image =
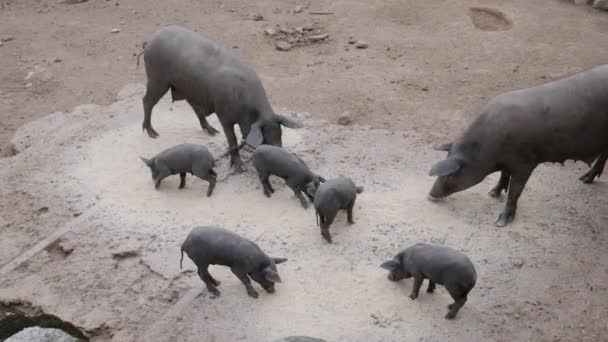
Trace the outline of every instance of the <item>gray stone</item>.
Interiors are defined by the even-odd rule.
[[[292,47],[293,46],[289,43],[285,41],[280,40],[275,43],[275,45],[276,49],[280,51],[289,51]]]
[[[271,36],[273,36],[277,34],[277,31],[273,28],[266,28],[264,31],[265,34]]]
[[[295,7],[293,11],[296,14],[298,14],[302,12],[303,11],[303,7],[299,5]]]
[[[359,49],[367,49],[369,46],[370,45],[366,42],[364,41],[358,41],[355,43],[355,47]]]
[[[120,31],[120,29],[118,28],[114,28],[109,32],[116,34],[114,33],[119,33]]]
[[[26,328],[14,335],[5,340],[5,342],[76,342],[79,340],[59,329],[50,328],[30,327],[31,328]]]
[[[10,35],[5,35],[1,37],[0,38],[0,42],[6,42],[13,41],[15,39],[14,36]]]
[[[340,115],[337,120],[337,123],[340,125],[349,125],[353,120],[351,113],[348,111],[346,111]]]
[[[311,35],[309,38],[310,40],[314,42],[324,40],[328,38],[328,34],[320,34],[316,35]]]
[[[260,14],[253,14],[251,18],[252,18],[253,21],[263,21],[264,19],[264,17]]]

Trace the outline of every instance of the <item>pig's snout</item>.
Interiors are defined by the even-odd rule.
[[[432,187],[428,195],[427,196],[428,200],[429,200],[433,202],[437,202],[442,200],[453,192],[449,191],[448,187],[443,177],[438,177]]]

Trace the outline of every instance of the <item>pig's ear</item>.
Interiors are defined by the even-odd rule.
[[[270,268],[271,267],[266,267],[264,270],[264,279],[270,282],[277,283],[281,283],[282,281],[278,273]]]
[[[434,146],[433,149],[437,151],[443,151],[448,152],[450,151],[452,147],[452,143],[444,143],[446,144],[438,145]]]
[[[453,158],[448,158],[446,159],[434,164],[429,173],[430,176],[447,176],[453,174],[461,169],[462,165],[459,159]]]
[[[274,257],[272,258],[275,264],[278,264],[286,262],[289,259],[285,258],[282,258]]]
[[[252,124],[250,131],[246,138],[246,143],[254,148],[256,148],[262,144],[263,142],[263,136],[260,123],[256,122]]]
[[[152,167],[153,163],[153,160],[152,159],[148,159],[140,156],[140,158],[148,167]]]
[[[304,126],[300,123],[290,118],[286,117],[282,115],[275,115],[275,121],[280,124],[288,128],[296,129],[301,128]]]
[[[393,259],[387,261],[380,265],[381,268],[391,271],[395,270],[399,265],[399,263],[397,260]]]

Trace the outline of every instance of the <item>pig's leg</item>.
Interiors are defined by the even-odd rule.
[[[436,283],[429,280],[429,283],[427,289],[427,293],[433,293],[436,287]]]
[[[192,108],[199,120],[202,129],[212,136],[220,132],[216,130],[216,129],[207,122],[206,117],[208,114],[204,107],[199,105],[195,103],[190,100],[186,100]]]
[[[214,286],[218,285],[211,276],[208,271],[208,265],[201,265],[203,266],[198,268],[198,272],[199,276],[206,286],[209,291],[210,292],[215,296],[220,296],[220,291]]]
[[[499,180],[497,184],[489,193],[490,197],[496,198],[500,197],[501,194],[503,190],[506,191],[508,190],[510,175],[507,171],[501,171],[500,179]]]
[[[240,157],[238,148],[237,139],[234,130],[234,124],[226,124],[222,123],[223,128],[228,142],[230,152],[231,160],[231,165],[236,173],[242,173],[246,171],[246,169]]]
[[[414,282],[412,290],[410,295],[410,299],[414,300],[418,297],[421,285],[422,285],[424,278],[422,274],[418,274],[414,275]]]
[[[355,202],[356,199],[353,199],[347,208],[347,221],[349,224],[353,224],[355,223],[353,219],[353,209]]]
[[[170,88],[169,84],[164,84],[160,82],[155,82],[148,79],[147,85],[146,92],[142,100],[144,109],[144,120],[142,126],[143,130],[145,130],[149,136],[149,137],[154,138],[158,137],[159,135],[153,128],[151,122],[152,109],[158,102],[166,93]]]
[[[203,180],[209,182],[209,185],[207,193],[207,197],[210,197],[216,185],[217,181],[217,175],[213,169],[208,169],[208,166],[198,163],[193,166],[192,171],[194,175]]]
[[[245,285],[248,295],[253,298],[258,298],[258,294],[253,287],[249,278],[246,272],[241,269],[237,267],[232,267],[231,270],[240,281]]]
[[[530,176],[536,165],[523,166],[512,172],[507,197],[507,202],[502,212],[496,222],[496,226],[503,227],[512,222],[515,216],[517,208],[517,202]]]
[[[320,215],[321,222],[320,223],[321,234],[325,240],[329,243],[332,243],[332,238],[329,232],[329,228],[335,219],[336,213],[334,213],[334,214],[330,216],[326,216]]]
[[[269,181],[270,173],[269,173],[265,171],[258,171],[258,175],[262,186],[264,195],[270,199],[271,195],[274,191]]]
[[[157,189],[158,190],[162,181],[162,180],[171,175],[169,170],[163,170],[165,169],[161,170],[155,180],[155,189]]]
[[[308,208],[308,202],[304,196],[303,196],[301,187],[295,184],[288,179],[287,181],[287,185],[291,188],[295,195],[299,200],[302,206],[306,209]]]
[[[185,187],[186,183],[186,173],[184,172],[182,173],[180,173],[180,182],[179,189],[183,189]]]
[[[451,319],[455,318],[457,313],[460,309],[466,302],[468,298],[467,294],[463,294],[459,289],[455,289],[451,287],[446,287],[446,288],[455,302],[447,306],[449,310],[445,317],[447,319]]]
[[[599,178],[603,172],[606,162],[608,158],[608,151],[600,154],[593,165],[587,173],[580,177],[580,180],[587,184],[594,182],[595,177]]]

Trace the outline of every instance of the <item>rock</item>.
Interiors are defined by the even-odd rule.
[[[354,37],[351,36],[348,41],[348,43],[352,45],[358,42],[357,41]]]
[[[120,31],[120,29],[118,28],[112,28],[110,32],[114,34],[119,33]]]
[[[608,11],[608,0],[595,0],[593,4],[593,7],[597,9],[602,10]]]
[[[13,41],[15,39],[14,36],[10,35],[7,35],[0,37],[0,42],[6,42]]]
[[[30,82],[30,83],[25,84],[25,86],[23,87],[27,88],[31,88],[33,85],[34,84]]]
[[[299,34],[301,35],[304,34],[304,30],[303,27],[298,27],[294,28],[294,31]]]
[[[72,336],[61,330],[52,328],[29,327],[22,330],[21,331],[5,340],[7,342],[77,342],[78,340]]]
[[[339,125],[343,125],[343,126],[351,124],[353,121],[353,119],[351,114],[349,111],[345,111],[338,117],[337,122]]]
[[[313,24],[305,24],[307,25],[303,26],[303,29],[306,31],[312,31],[314,29]]]
[[[525,260],[521,258],[517,258],[512,261],[513,266],[519,269],[521,269],[525,263]]]
[[[290,35],[294,33],[294,31],[289,28],[281,28],[278,30],[282,33],[287,34],[285,35]]]
[[[292,47],[292,45],[286,41],[280,40],[275,43],[275,45],[276,49],[280,51],[289,51]]]
[[[266,28],[264,31],[265,34],[271,36],[273,36],[277,34],[277,31],[273,28]]]
[[[295,7],[293,11],[296,14],[298,14],[302,12],[303,11],[303,7],[299,5]]]
[[[360,40],[355,43],[355,47],[359,49],[367,49],[369,46],[367,42],[363,41]]]
[[[61,58],[57,57],[54,58],[54,63],[59,63],[63,60]]]
[[[260,14],[253,14],[251,17],[253,21],[263,21],[264,19],[264,17]]]
[[[3,46],[4,43],[0,41],[0,47]]]
[[[309,36],[309,39],[314,42],[324,40],[328,38],[328,34],[320,34],[316,35],[313,35]]]

